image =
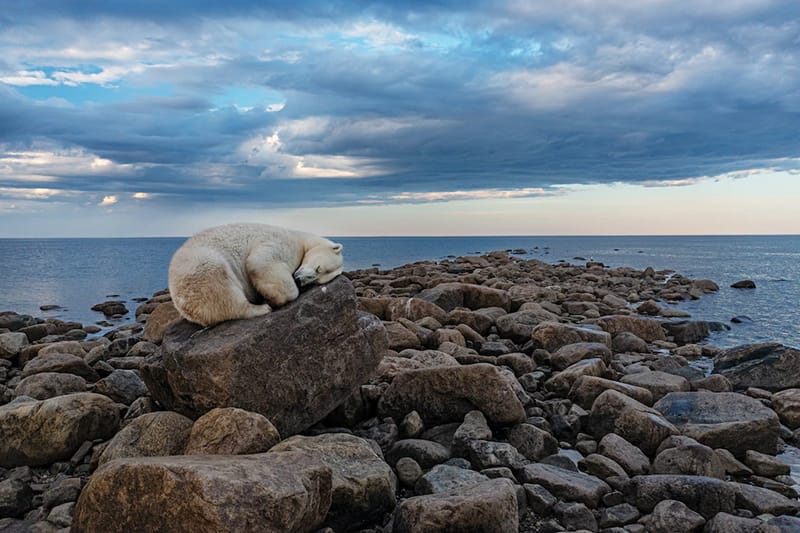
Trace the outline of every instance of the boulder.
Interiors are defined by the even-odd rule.
[[[558,322],[558,316],[541,308],[536,310],[519,311],[501,316],[495,319],[495,325],[500,336],[521,344],[530,340],[534,327],[543,322]]]
[[[554,454],[558,452],[558,442],[550,433],[530,424],[521,424],[514,427],[508,435],[508,440],[523,456],[532,461],[538,461],[547,456]]]
[[[752,280],[740,280],[730,285],[731,288],[742,289],[755,289],[757,284]]]
[[[129,405],[139,398],[147,395],[147,387],[137,371],[133,370],[119,369],[115,369],[107,376],[95,383],[93,390],[97,393],[105,395],[109,397],[113,400],[122,404]]]
[[[485,481],[474,485],[436,494],[418,496],[406,499],[397,506],[392,527],[393,533],[414,533],[423,532],[432,533],[454,531],[479,531],[485,533],[505,533],[518,531],[519,523],[516,492],[513,484],[510,480],[501,478]]]
[[[420,477],[415,486],[415,491],[420,494],[435,494],[469,487],[488,480],[488,477],[475,471],[445,464],[441,464],[435,466],[428,472]]]
[[[781,391],[772,395],[772,407],[779,417],[782,423],[793,430],[800,427],[800,388],[794,388]]]
[[[622,332],[613,336],[612,343],[612,347],[615,353],[649,353],[649,349],[647,344],[645,341],[634,334],[629,332]]]
[[[638,508],[647,512],[651,511],[661,502],[665,500],[678,500],[707,519],[720,512],[732,513],[736,503],[736,492],[728,483],[718,479],[700,476],[670,475],[643,475],[632,478],[625,488],[625,493]]]
[[[99,459],[99,465],[104,464],[115,459],[137,457],[183,455],[192,427],[192,421],[186,417],[176,413],[167,411],[144,414],[136,418],[115,435],[104,449]]]
[[[448,422],[461,422],[466,414],[474,410],[480,410],[491,424],[509,425],[520,422],[525,419],[524,409],[506,375],[498,367],[488,364],[483,363],[456,367],[441,367],[413,370],[397,375],[381,398],[378,406],[380,414],[400,420],[407,414],[416,410],[428,426]]]
[[[180,314],[177,310],[172,302],[164,302],[159,304],[147,317],[144,330],[142,334],[142,338],[149,342],[160,344],[169,325],[173,322],[181,318]]]
[[[601,358],[607,365],[611,360],[611,351],[607,345],[603,343],[598,343],[585,342],[581,343],[576,343],[563,346],[550,356],[550,363],[555,369],[562,370],[579,361],[590,358]]]
[[[733,482],[728,483],[734,489],[736,496],[736,503],[737,507],[747,509],[758,515],[767,513],[775,515],[786,514],[796,514],[800,509],[800,503],[795,499],[790,499],[777,492],[764,488],[746,484]]]
[[[554,374],[550,379],[545,382],[545,389],[562,395],[566,395],[577,380],[583,376],[589,376],[602,377],[608,373],[608,369],[602,359],[598,358],[591,358],[578,361],[566,369]]]
[[[570,399],[585,409],[590,409],[596,398],[606,390],[614,390],[630,397],[649,407],[653,402],[652,393],[647,389],[595,376],[584,375],[575,380],[569,394]]]
[[[532,337],[535,346],[546,350],[552,353],[556,351],[563,346],[570,344],[585,342],[595,342],[604,344],[609,348],[611,345],[611,335],[605,332],[593,329],[555,322],[543,322],[533,328]]]
[[[81,377],[88,381],[93,382],[98,380],[99,376],[96,371],[87,364],[82,357],[64,353],[48,353],[41,354],[27,363],[23,368],[22,377],[27,377],[38,373],[47,372],[52,372],[73,374]]]
[[[391,321],[402,318],[413,321],[417,321],[426,317],[431,317],[441,324],[445,323],[447,314],[443,309],[436,305],[423,299],[417,298],[391,298],[387,303],[385,309],[385,315],[380,318]]]
[[[703,526],[707,522],[701,515],[693,511],[682,502],[674,500],[665,500],[657,504],[654,509],[647,524],[647,531],[651,533],[673,533],[677,531],[694,531]]]
[[[646,455],[638,448],[623,438],[614,433],[609,433],[602,438],[598,445],[598,453],[611,459],[623,467],[627,474],[631,476],[647,473],[650,469],[650,461]]]
[[[608,484],[596,477],[586,474],[569,470],[543,463],[528,464],[520,471],[519,478],[521,482],[541,485],[556,497],[562,500],[582,502],[591,508],[597,508],[603,495],[611,491]]]
[[[469,442],[467,446],[469,454],[470,463],[478,470],[484,470],[489,468],[506,467],[515,470],[520,468],[529,462],[513,445],[508,443],[482,440],[474,440]]]
[[[593,405],[589,419],[589,426],[595,437],[599,439],[609,433],[615,433],[639,448],[648,456],[652,456],[664,438],[678,433],[678,429],[661,415],[658,411],[614,390],[607,390],[597,397]]]
[[[26,347],[29,343],[27,335],[25,333],[12,331],[10,332],[0,333],[0,358],[11,359],[17,356],[22,349]]]
[[[0,407],[0,466],[5,467],[46,465],[58,461],[70,459],[84,442],[99,439],[108,439],[115,433],[119,425],[119,414],[113,401],[104,396],[91,393],[75,393],[39,401],[14,402]]]
[[[662,341],[667,339],[660,322],[656,320],[626,315],[612,315],[602,317],[593,321],[603,330],[611,334],[612,337],[620,333],[627,332],[635,335],[646,342]]]
[[[16,396],[28,396],[38,400],[42,400],[72,393],[83,392],[87,391],[87,383],[85,379],[77,375],[52,372],[43,372],[26,377],[19,382],[15,390]]]
[[[742,517],[722,512],[720,512],[707,522],[703,533],[753,533],[761,531],[762,521],[758,519]]]
[[[691,391],[691,386],[688,380],[681,376],[659,371],[652,371],[650,372],[639,372],[623,376],[620,381],[626,384],[646,389],[650,391],[654,400],[656,401],[671,392]]]
[[[776,414],[757,400],[737,393],[716,393],[701,391],[703,392],[678,392],[668,394],[654,405],[654,409],[661,413],[685,435],[712,448],[724,448],[743,459],[748,449],[775,454],[779,432],[779,420]]]
[[[745,460],[747,466],[751,468],[756,475],[766,477],[775,477],[790,474],[790,466],[776,457],[758,452],[754,450],[747,450]]]
[[[682,345],[696,343],[703,340],[708,337],[710,329],[709,323],[704,321],[682,321],[666,321],[661,323],[666,330],[668,334],[673,338],[673,342]]]
[[[720,479],[725,479],[725,468],[721,458],[709,447],[698,443],[692,444],[681,444],[661,451],[653,461],[652,474],[678,474],[704,476]]]
[[[78,500],[72,529],[74,533],[105,531],[211,532],[216,531],[304,532],[313,530],[323,522],[331,503],[331,470],[320,458],[301,452],[228,456],[185,456],[130,458],[109,462],[94,473]]]
[[[458,427],[453,436],[451,449],[454,456],[461,457],[467,457],[469,452],[468,447],[469,442],[476,440],[488,440],[492,438],[492,432],[488,425],[486,419],[481,411],[470,411],[465,415],[463,423]]]
[[[276,444],[269,452],[278,454],[286,452],[305,452],[317,457],[330,468],[332,473],[331,506],[325,522],[338,530],[352,530],[381,518],[395,507],[395,493],[397,489],[397,480],[393,471],[368,441],[348,434],[325,434],[313,437],[295,436]]]
[[[775,343],[765,343],[739,346],[722,352],[714,358],[714,372],[719,373],[728,378],[736,389],[744,389],[750,387],[756,387],[771,391],[778,391],[790,388],[800,388],[800,350]]]
[[[420,338],[412,331],[398,322],[384,322],[384,326],[387,333],[388,343],[389,350],[401,351],[407,349],[422,349],[422,344]]]
[[[236,407],[265,415],[276,427],[282,436],[289,436],[304,430],[325,417],[347,398],[375,370],[387,347],[387,337],[381,322],[373,315],[356,311],[356,296],[350,281],[341,276],[328,284],[311,288],[296,300],[266,315],[250,319],[229,321],[207,329],[183,320],[174,322],[165,333],[160,354],[150,357],[142,368],[142,375],[154,399],[171,409],[194,418],[216,407]]]
[[[426,469],[447,461],[451,456],[450,451],[446,446],[432,440],[422,439],[404,439],[396,441],[386,454],[386,460],[389,464],[394,465],[403,457],[409,457],[415,460],[421,467]]]
[[[453,282],[451,283],[443,283],[431,288],[424,290],[418,294],[418,298],[435,304],[448,313],[457,307],[464,307],[474,310],[489,307],[500,307],[507,311],[511,309],[511,299],[507,291],[473,284]]]
[[[266,452],[280,441],[280,436],[277,430],[267,418],[260,414],[236,408],[228,408],[215,408],[197,419],[191,429],[185,451],[186,455],[199,454],[224,455],[242,455]]]

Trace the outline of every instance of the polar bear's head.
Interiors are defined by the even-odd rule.
[[[294,273],[294,278],[301,287],[303,287],[314,283],[323,284],[332,280],[342,272],[343,259],[342,250],[343,246],[341,244],[332,242],[327,240],[314,246],[307,251],[300,266]]]

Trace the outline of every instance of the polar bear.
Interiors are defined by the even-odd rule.
[[[342,245],[312,234],[264,224],[250,223],[237,223],[210,228],[193,235],[173,255],[169,268],[169,287],[174,305],[183,317],[192,322],[208,327],[227,320],[260,316],[297,298],[301,287],[315,283],[323,284],[332,280],[341,273],[343,264]]]

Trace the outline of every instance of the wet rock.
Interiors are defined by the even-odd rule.
[[[742,389],[750,387],[756,387],[771,391],[778,391],[791,388],[800,388],[800,351],[777,343],[765,343],[739,346],[722,352],[714,358],[714,371],[728,378],[736,389]]]
[[[718,479],[699,476],[669,475],[645,475],[633,477],[625,488],[625,492],[628,497],[639,509],[648,512],[652,511],[659,502],[666,500],[676,500],[685,504],[692,510],[697,512],[705,518],[709,519],[719,512],[732,513],[735,507],[736,497],[734,489],[727,483]]]
[[[384,328],[376,316],[356,311],[356,297],[351,283],[343,276],[327,284],[311,288],[294,301],[262,317],[225,322],[207,330],[183,320],[173,323],[166,331],[159,356],[151,357],[142,368],[142,375],[154,399],[171,409],[195,417],[217,407],[236,407],[265,415],[285,437],[307,428],[325,417],[347,398],[376,368],[386,349],[387,341]]]
[[[13,403],[0,407],[0,466],[7,467],[22,465],[44,465],[59,461],[68,460],[84,442],[96,439],[107,439],[115,433],[119,424],[119,415],[114,403],[107,397],[91,393],[76,393],[38,401],[27,401],[20,403]]]
[[[562,370],[579,361],[591,358],[601,358],[607,365],[611,359],[611,351],[607,345],[603,343],[583,342],[563,346],[550,356],[550,364],[558,370]]]
[[[697,530],[705,524],[706,520],[699,514],[693,511],[680,501],[670,500],[665,500],[656,505],[651,515],[647,526],[649,531],[653,533],[673,533],[676,531],[693,531]]]
[[[236,531],[301,532],[313,530],[322,523],[331,504],[332,471],[320,458],[301,452],[284,452],[233,456],[180,456],[121,459],[107,464],[95,472],[82,493],[77,505],[72,530],[77,533],[100,531],[157,531],[170,532],[199,531]]]
[[[625,395],[613,390],[606,390],[594,402],[589,419],[589,424],[593,434],[597,438],[601,438],[610,433],[616,433],[624,439],[638,447],[647,455],[652,455],[664,438],[678,433],[678,429],[656,410],[648,407]]]
[[[615,433],[610,433],[602,438],[598,445],[598,453],[610,458],[622,466],[628,475],[632,476],[647,473],[650,469],[650,462],[647,456],[638,448]]]
[[[394,533],[462,531],[479,531],[487,533],[505,533],[518,530],[519,523],[516,492],[512,483],[506,479],[494,479],[468,487],[442,493],[412,497],[405,500],[397,506],[392,527]]]
[[[203,415],[193,424],[184,453],[188,455],[197,454],[234,455],[254,454],[268,451],[280,441],[280,436],[277,430],[267,418],[260,414],[251,412],[236,408],[216,408]]]
[[[574,383],[569,393],[569,398],[576,403],[585,409],[591,409],[592,405],[597,397],[607,390],[614,390],[630,397],[647,406],[651,406],[653,402],[652,393],[647,389],[595,376],[584,375],[578,378]]]
[[[738,457],[744,457],[747,450],[754,450],[766,453],[775,453],[779,429],[778,417],[774,412],[755,399],[735,393],[687,392],[668,394],[653,406],[679,428],[681,433],[713,448],[726,448]]]
[[[137,457],[183,455],[192,426],[192,420],[177,413],[167,411],[144,414],[133,420],[113,437],[103,451],[99,459],[99,465],[104,464],[115,459]]]
[[[583,342],[602,343],[609,347],[611,346],[611,335],[605,332],[593,329],[554,322],[543,322],[536,326],[532,332],[532,338],[535,346],[546,350],[553,353],[563,346]]]
[[[132,370],[116,369],[107,376],[96,382],[93,388],[94,392],[107,396],[116,402],[128,405],[132,403],[138,398],[147,395],[148,390],[144,382],[136,371]]]
[[[783,515],[782,516],[774,517],[767,520],[766,526],[769,533],[777,532],[784,533],[794,533],[800,530],[800,517]]]
[[[491,424],[512,424],[524,420],[525,414],[524,409],[505,375],[497,367],[487,364],[477,364],[465,366],[421,369],[403,373],[397,376],[383,395],[379,403],[379,412],[400,420],[410,411],[417,411],[425,422],[429,425],[462,420],[467,413],[473,410],[480,410]]]
[[[383,514],[393,509],[395,505],[395,493],[397,489],[397,480],[392,470],[366,440],[348,434],[325,434],[314,437],[296,436],[281,442],[272,448],[271,453],[280,454],[286,452],[306,452],[321,459],[332,471],[332,496],[330,510],[325,522],[336,529],[351,530],[382,518]]]
[[[680,376],[664,372],[655,371],[649,372],[641,372],[624,376],[619,380],[623,383],[646,389],[650,391],[655,402],[670,392],[690,391],[691,387],[688,380]]]
[[[92,306],[91,310],[101,312],[107,317],[117,315],[123,315],[129,312],[122,301],[106,301]]]
[[[585,504],[591,508],[596,508],[604,494],[611,491],[610,487],[603,481],[595,477],[579,472],[575,472],[546,464],[537,463],[526,465],[520,472],[520,480],[524,483],[540,484],[556,497],[562,500],[575,501]]]
[[[742,289],[755,289],[757,284],[752,280],[740,280],[730,285],[731,288]]]
[[[415,488],[416,492],[420,494],[436,494],[466,488],[488,480],[488,477],[475,471],[448,465],[441,464],[434,467],[427,473],[421,476],[418,481]]]
[[[38,400],[42,400],[72,393],[83,392],[87,391],[87,383],[85,379],[77,375],[52,372],[44,372],[29,376],[21,380],[15,389],[15,393],[19,396],[28,396]]]

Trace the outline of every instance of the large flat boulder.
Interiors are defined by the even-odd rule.
[[[395,513],[392,531],[396,533],[417,533],[421,532],[434,533],[478,531],[485,533],[500,533],[517,532],[519,525],[516,492],[511,480],[501,478],[481,482],[467,487],[462,487],[449,491],[409,498],[399,504]]]
[[[37,466],[70,459],[84,442],[99,439],[108,439],[117,431],[119,424],[119,414],[114,402],[105,396],[83,392],[60,396],[40,401],[15,402],[0,407],[0,466],[8,468],[22,465]]]
[[[738,346],[725,351],[714,358],[714,372],[719,373],[728,378],[736,389],[755,387],[773,391],[777,391],[789,388],[800,388],[800,350],[775,343],[763,343]]]
[[[142,375],[154,399],[171,409],[195,418],[216,407],[235,407],[262,414],[270,420],[284,437],[299,433],[324,418],[348,397],[355,388],[367,381],[383,356],[388,342],[384,327],[377,317],[356,310],[357,300],[351,281],[341,276],[328,284],[314,287],[289,304],[261,317],[229,321],[207,329],[183,320],[172,323],[165,332],[160,353],[149,358],[143,366]]]
[[[725,448],[741,459],[745,457],[747,450],[755,450],[763,453],[774,454],[777,446],[779,433],[779,420],[776,414],[756,399],[737,393],[717,393],[702,391],[698,392],[677,392],[668,394],[654,405],[654,409],[661,413],[684,434],[712,448]]]
[[[332,474],[332,500],[326,523],[338,530],[353,530],[373,520],[379,520],[395,507],[395,493],[397,489],[397,479],[391,468],[369,442],[356,436],[345,434],[324,434],[312,437],[295,436],[281,442],[271,449],[270,453],[301,451],[314,455],[331,468]]]
[[[408,413],[416,410],[428,426],[450,422],[461,422],[467,413],[474,410],[480,410],[491,424],[512,424],[522,422],[525,418],[525,411],[512,386],[509,379],[498,367],[484,363],[454,367],[438,367],[413,370],[397,375],[383,395],[379,403],[379,413],[400,420]]]
[[[597,508],[603,495],[611,491],[610,486],[597,477],[580,472],[575,472],[551,465],[542,463],[528,464],[522,469],[519,475],[522,482],[541,485],[558,498],[563,500],[580,502],[592,508]]]
[[[82,492],[75,509],[72,531],[76,533],[106,531],[213,532],[222,531],[309,532],[322,523],[331,504],[331,470],[321,459],[303,452],[227,456],[181,456],[120,459],[108,463],[96,471]]]
[[[736,492],[730,484],[718,479],[701,476],[675,475],[643,475],[632,478],[625,488],[625,492],[631,500],[641,511],[652,511],[662,500],[678,500],[707,519],[711,518],[719,512],[732,513],[736,505]]]
[[[490,307],[499,307],[508,311],[511,307],[511,299],[507,291],[484,286],[457,282],[441,283],[434,287],[424,290],[418,294],[418,298],[435,304],[448,313],[457,307],[466,307],[473,310]]]

